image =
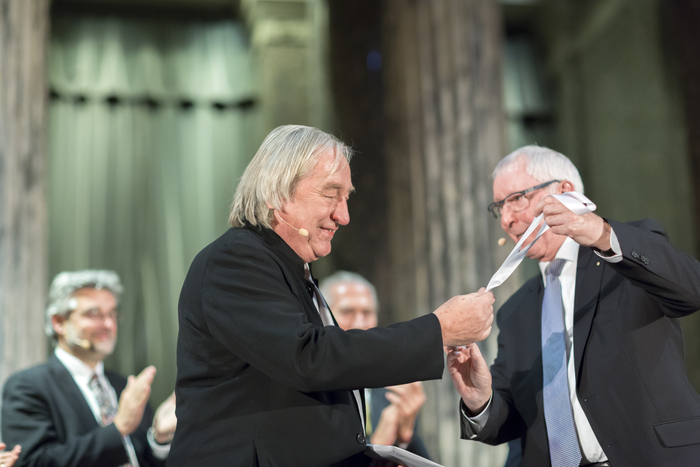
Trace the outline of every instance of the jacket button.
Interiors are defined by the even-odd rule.
[[[356,439],[359,444],[364,444],[366,440],[365,436],[363,433],[359,433],[358,435],[357,433]]]

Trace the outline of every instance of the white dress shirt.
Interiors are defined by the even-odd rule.
[[[559,277],[562,288],[562,298],[565,316],[564,320],[567,333],[567,376],[571,403],[573,408],[574,422],[577,432],[584,460],[590,463],[607,461],[607,457],[595,435],[577,397],[576,390],[576,374],[573,348],[574,332],[574,311],[576,279],[579,245],[570,238],[567,238],[556,254],[555,259],[566,259],[565,264]],[[463,416],[468,420],[474,433],[479,433],[485,425],[489,415],[491,406],[491,399],[483,412],[471,418],[462,412]],[[611,231],[611,245],[613,252],[613,256],[607,256],[594,250],[601,259],[613,263],[622,261],[621,249],[615,233]],[[540,262],[539,266],[545,285],[546,281],[545,271],[550,262]]]

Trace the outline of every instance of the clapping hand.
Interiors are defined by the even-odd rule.
[[[160,444],[167,444],[172,440],[177,424],[177,419],[175,414],[176,402],[175,393],[173,392],[157,409],[153,420],[154,436],[155,441]]]
[[[0,467],[12,467],[18,458],[21,451],[21,446],[17,445],[10,451],[3,451],[6,447],[5,443],[0,443]]]

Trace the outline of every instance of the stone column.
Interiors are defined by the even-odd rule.
[[[326,129],[329,125],[328,73],[326,64],[328,12],[324,2],[320,0],[241,0],[241,9],[250,30],[252,55],[259,85],[259,127],[258,144],[271,129],[284,124],[305,124]]]
[[[393,302],[400,320],[408,319],[431,312],[453,295],[473,292],[486,284],[509,251],[498,251],[497,240],[503,235],[498,222],[485,210],[492,198],[491,172],[504,153],[500,63],[501,20],[499,6],[495,0],[386,0],[384,39],[385,85],[387,116],[386,146],[392,267],[395,284]],[[505,449],[459,440],[458,397],[448,377],[441,382],[425,384],[429,400],[422,412],[422,432],[431,450],[443,465],[500,465],[505,457]],[[519,285],[516,277],[497,290],[500,304]],[[487,361],[496,357],[495,331],[482,347]]]
[[[0,0],[0,384],[13,372],[43,360],[46,356],[46,340],[42,327],[47,283],[46,120],[46,55],[49,20],[49,0]]]

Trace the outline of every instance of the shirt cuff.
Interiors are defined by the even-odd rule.
[[[493,391],[491,396],[486,406],[482,412],[477,415],[472,417],[468,416],[464,410],[465,406],[463,400],[461,410],[463,417],[467,420],[471,427],[473,432],[470,437],[475,438],[484,427],[488,419],[490,412],[490,408],[493,397]]]
[[[610,236],[610,240],[611,250],[604,252],[595,248],[593,250],[598,256],[607,262],[614,263],[620,262],[623,258],[621,248],[617,237],[613,229],[611,228]],[[613,255],[606,255],[611,251],[612,251]]]
[[[160,460],[165,460],[168,456],[170,449],[171,445],[170,443],[163,445],[157,443],[154,438],[152,431],[148,429],[147,436],[147,440],[151,448],[154,457]]]

